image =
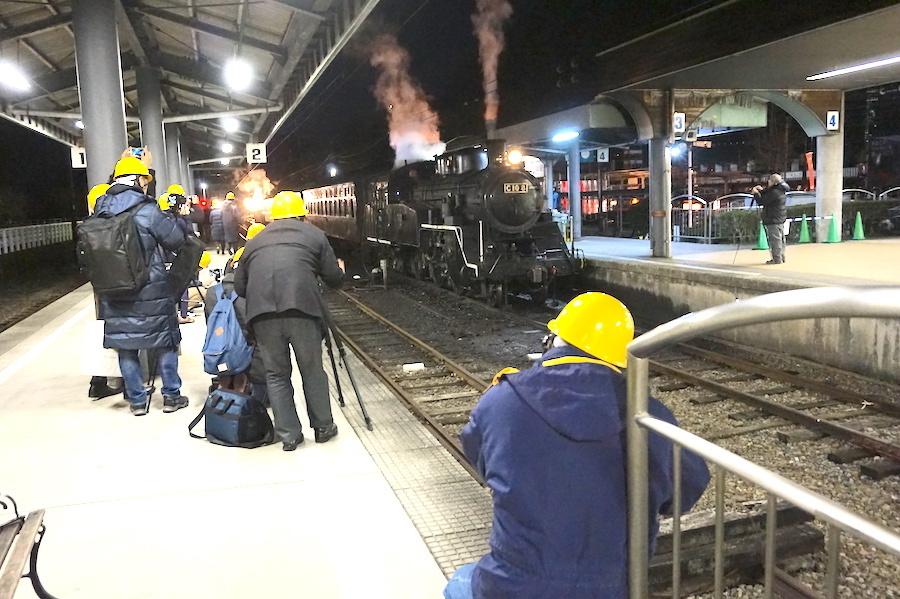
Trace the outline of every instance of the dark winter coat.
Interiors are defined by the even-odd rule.
[[[114,185],[106,194],[98,199],[94,213],[105,212],[117,214],[135,206],[142,205],[134,213],[145,263],[149,265],[149,277],[147,283],[132,295],[114,298],[100,297],[99,318],[105,321],[104,347],[118,349],[175,348],[181,339],[174,300],[170,295],[167,286],[167,276],[160,248],[172,252],[178,252],[185,243],[185,235],[174,219],[163,213],[152,197],[145,195],[133,187]]]
[[[783,224],[787,218],[786,205],[786,193],[789,189],[788,185],[783,181],[767,187],[760,192],[754,194],[757,204],[762,206],[762,222],[767,225],[772,224]]]
[[[240,231],[240,227],[241,221],[239,209],[233,200],[226,200],[223,204],[221,211],[224,235],[224,241],[227,243],[236,243],[241,240]]]
[[[224,230],[222,209],[219,207],[211,209],[210,213],[210,223],[212,240],[216,242],[221,242],[225,240],[225,234]]]
[[[322,230],[298,218],[288,218],[274,221],[247,243],[240,261],[240,265],[235,271],[235,290],[239,296],[247,298],[247,319],[249,323],[261,315],[297,311],[313,317],[322,317],[321,300],[317,277],[321,278],[330,287],[339,288],[343,281],[343,274],[338,265],[332,249]]]
[[[608,365],[599,363],[573,346],[550,349],[531,369],[505,376],[482,397],[460,437],[466,455],[493,491],[494,516],[490,538],[491,551],[478,562],[471,578],[474,599],[625,599],[627,595],[627,529],[625,412],[626,378]],[[656,435],[649,435],[649,476],[650,540],[654,542],[658,528],[657,516],[672,509],[672,444]],[[700,498],[709,480],[709,473],[702,459],[686,451],[682,453],[683,503],[685,511]],[[678,424],[670,411],[651,397],[649,413],[668,422]]]

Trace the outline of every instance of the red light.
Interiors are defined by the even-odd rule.
[[[209,200],[205,198],[200,198],[200,204],[201,208],[205,208],[204,209],[209,207]]]

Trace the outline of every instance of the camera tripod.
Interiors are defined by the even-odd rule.
[[[333,345],[337,346],[340,361],[348,376],[358,401],[368,431],[373,431],[373,425],[365,407],[355,379],[347,361],[345,348],[341,339],[340,334],[320,292],[319,299],[324,323],[326,327],[324,338],[327,352],[331,363],[335,384],[337,388],[339,405],[345,408],[345,403],[338,371],[338,366],[333,349]]]

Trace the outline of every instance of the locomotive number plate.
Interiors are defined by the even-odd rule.
[[[509,194],[523,194],[528,192],[529,187],[528,183],[504,183],[504,193]]]

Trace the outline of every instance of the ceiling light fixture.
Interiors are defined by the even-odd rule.
[[[84,128],[84,124],[82,120],[77,120],[74,122],[74,126],[75,128],[83,130]]]
[[[842,75],[869,69],[876,68],[893,64],[900,62],[900,55],[894,57],[875,61],[838,69],[817,74],[806,77],[806,80],[813,81]]]
[[[8,62],[4,61],[0,63],[0,82],[10,88],[20,91],[27,91],[31,89],[31,85],[24,73],[19,67]]]
[[[229,117],[222,119],[221,123],[226,132],[237,132],[240,126],[239,122],[236,118],[232,117]]]
[[[220,147],[221,151],[225,153],[230,153],[233,151],[234,147],[230,142],[224,142]]]
[[[226,63],[224,67],[224,77],[227,85],[231,90],[240,91],[247,89],[250,85],[252,81],[254,72],[252,67],[247,61],[237,58],[233,58]]]
[[[224,166],[226,166],[229,164],[230,160],[229,158],[224,157],[220,159],[220,163]]]
[[[580,135],[578,131],[564,131],[553,136],[552,139],[553,142],[562,142],[571,140],[576,138]]]

